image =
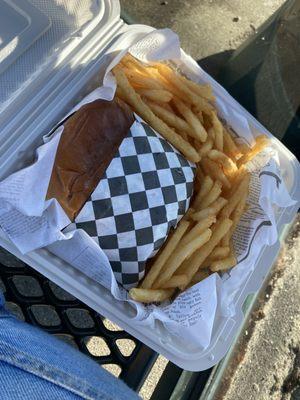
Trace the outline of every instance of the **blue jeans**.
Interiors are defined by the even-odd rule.
[[[0,292],[0,400],[75,400],[79,399],[124,400],[133,400],[138,399],[137,394],[127,387],[122,381],[118,380],[87,357],[63,342],[37,328],[20,321],[13,317],[4,307],[4,299]]]

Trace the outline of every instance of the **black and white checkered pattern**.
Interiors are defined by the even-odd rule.
[[[117,281],[126,287],[135,286],[144,274],[146,260],[155,255],[164,242],[171,228],[175,227],[188,208],[193,191],[194,166],[190,163],[165,140],[154,132],[147,124],[135,121],[130,130],[127,137],[122,142],[118,152],[112,160],[103,177],[75,221],[74,227],[83,229],[98,243],[109,259]]]

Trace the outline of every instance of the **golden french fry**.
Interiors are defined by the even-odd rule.
[[[213,261],[224,258],[229,255],[230,251],[230,247],[228,246],[218,246],[212,251],[210,255],[206,261]]]
[[[206,158],[201,159],[201,165],[203,168],[206,174],[210,175],[214,180],[219,180],[222,184],[224,188],[229,189],[231,188],[231,184],[225,175],[222,169],[219,164],[214,161],[210,160],[208,157],[204,157]]]
[[[190,242],[200,235],[202,233],[214,223],[216,222],[216,218],[213,214],[212,216],[208,216],[205,218],[201,220],[188,232],[184,235],[180,243],[180,246],[183,246]]]
[[[210,275],[210,271],[207,269],[201,269],[193,276],[192,280],[192,284],[196,284],[208,277]]]
[[[203,180],[201,184],[200,190],[197,194],[195,198],[193,203],[193,207],[197,209],[200,205],[203,198],[209,193],[212,188],[214,183],[210,176],[208,174]]]
[[[148,273],[145,277],[141,284],[141,288],[148,289],[152,287],[154,282],[161,272],[162,268],[169,258],[173,253],[181,239],[184,234],[190,225],[188,221],[182,220],[173,234],[169,239],[166,244],[157,255],[154,263],[151,267]]]
[[[154,79],[146,75],[144,75],[134,70],[126,68],[122,68],[122,71],[125,73],[131,84],[148,89],[152,90],[153,89],[158,89],[156,90],[162,89],[162,86]]]
[[[147,68],[146,64],[144,64],[140,61],[138,60],[129,53],[126,53],[126,54],[122,59],[121,61],[126,65],[128,65],[131,69],[133,68],[137,70],[142,73],[145,73],[145,69]]]
[[[139,94],[135,92],[133,88],[130,84],[126,76],[122,70],[116,66],[113,70],[113,72],[116,78],[118,86],[123,90],[124,94],[126,94],[126,100],[143,119],[152,126],[152,128],[158,132],[176,148],[184,154],[189,161],[198,162],[200,159],[200,157],[194,148],[171,128],[167,125],[154,114],[151,110],[142,100]]]
[[[130,298],[136,301],[142,302],[145,303],[162,302],[171,298],[174,293],[174,289],[155,289],[157,290],[151,289],[133,288],[129,290],[129,294]]]
[[[173,96],[169,91],[162,89],[140,89],[142,90],[138,90],[138,93],[143,96],[153,101],[162,102],[170,102]]]
[[[237,170],[237,166],[236,165],[232,160],[231,158],[230,158],[222,152],[218,150],[213,150],[215,149],[211,150],[207,153],[207,157],[214,161],[220,162],[223,166],[226,172],[231,175],[235,174]]]
[[[195,210],[194,209],[190,207],[182,218],[182,220],[180,221],[184,221],[188,220],[187,221],[191,220],[191,217]],[[181,223],[183,222],[179,222]]]
[[[170,82],[166,79],[160,74],[159,70],[153,67],[149,67],[148,69],[147,67],[147,72],[151,78],[156,80],[163,88],[169,91],[174,95],[178,97],[180,97],[182,96],[182,92],[179,91],[176,86],[174,86],[173,82]]]
[[[215,111],[211,111],[211,119],[215,135],[215,146],[217,150],[222,151],[223,151],[223,127],[217,116],[216,112]]]
[[[214,146],[215,140],[215,132],[213,128],[214,127],[210,127],[207,129],[208,139],[209,137],[212,141]]]
[[[223,145],[225,154],[226,154],[234,160],[240,156],[241,156],[241,154],[239,150],[231,136],[229,132],[224,128],[223,129],[223,138],[224,142]]]
[[[245,164],[250,161],[260,152],[267,146],[270,144],[270,140],[266,137],[264,138],[262,138],[256,142],[256,143],[249,152],[243,155],[237,162],[237,167],[239,167],[244,164]]]
[[[133,63],[129,61],[129,62],[124,63],[121,65],[123,70],[126,74],[133,74],[131,73],[145,77],[147,77],[147,73],[146,73],[144,68],[143,67],[139,67],[134,64]]]
[[[199,148],[198,152],[201,157],[206,156],[208,152],[209,153],[213,146],[213,140],[210,138],[208,138],[204,144]]]
[[[185,273],[188,277],[189,283],[195,274],[201,267],[206,258],[209,256],[214,249],[220,242],[224,236],[228,231],[232,225],[232,220],[225,218],[218,221],[214,226],[213,232],[211,237],[209,241],[203,246],[192,254],[192,256],[185,260],[185,261],[177,271],[178,274]]]
[[[121,88],[117,87],[115,95],[115,97],[119,98],[124,101],[126,102],[126,93]]]
[[[166,123],[177,130],[178,132],[183,131],[187,132],[190,131],[190,127],[186,121],[176,115],[173,111],[169,111],[161,106],[152,102],[147,102],[147,103],[153,112],[155,114]]]
[[[217,215],[223,207],[227,204],[228,200],[222,197],[219,197],[216,201],[209,206],[209,207],[197,212],[195,212],[191,215],[191,219],[195,221],[199,221],[208,216]]]
[[[194,221],[200,221],[207,217],[208,216],[212,216],[216,215],[215,210],[211,207],[209,207],[204,209],[200,211],[198,211],[196,212],[191,215],[191,219]]]
[[[193,113],[190,108],[185,105],[182,101],[176,98],[177,99],[173,99],[173,102],[175,106],[178,111],[185,119],[191,127],[195,138],[201,141],[201,142],[205,142],[206,138],[207,138],[207,134],[204,128],[199,120]]]
[[[197,116],[202,125],[203,125],[204,122],[203,113],[200,109],[200,111],[198,110],[194,107],[192,107],[192,109],[193,113]]]
[[[221,182],[217,181],[216,181],[213,186],[210,192],[203,198],[201,202],[200,209],[204,209],[212,204],[220,195],[222,191],[222,186]]]
[[[189,137],[185,131],[181,131],[180,134],[185,141],[189,142]],[[192,143],[189,144],[194,145]]]
[[[211,263],[210,270],[213,272],[228,270],[229,269],[236,265],[237,261],[236,257],[233,255],[231,255],[226,258],[214,261]]]
[[[219,197],[215,202],[210,205],[211,209],[212,207],[216,215],[220,212],[223,207],[228,203],[228,200],[222,197]]]
[[[212,87],[208,84],[201,85],[183,76],[180,76],[181,80],[185,82],[185,83],[191,91],[209,101],[215,102],[215,98],[212,91]]]
[[[196,179],[199,180],[199,184],[200,183],[204,180],[205,176],[200,165],[197,166],[196,175]]]
[[[204,111],[208,112],[214,108],[204,99],[200,96],[198,96],[192,91],[189,88],[181,79],[179,75],[174,72],[171,68],[163,64],[157,64],[157,68],[159,72],[167,81],[172,83],[181,93],[180,97],[185,98],[193,104],[197,106],[198,110]]]
[[[229,198],[233,195],[241,181],[245,178],[245,176],[249,174],[249,171],[243,164],[237,171],[232,181],[231,182],[232,186],[230,190],[226,192],[226,197]]]
[[[181,246],[176,249],[168,260],[163,269],[160,275],[154,283],[153,287],[156,288],[162,287],[171,277],[178,269],[185,259],[189,258],[197,249],[201,248],[204,244],[208,242],[211,236],[212,232],[210,229],[208,229],[205,231],[195,239],[184,246]]]
[[[250,152],[251,151],[251,147],[247,144],[243,142],[239,142],[238,140],[235,140],[235,142],[241,154],[244,155]]]
[[[259,136],[255,137],[255,141],[257,142],[261,141],[270,140],[268,136],[264,134],[260,134],[262,135],[257,135]]]
[[[222,217],[229,217],[238,204],[241,198],[248,194],[250,179],[250,175],[248,172],[243,178],[232,195],[228,198],[228,202],[224,208],[222,209],[221,214]]]
[[[180,288],[181,286],[185,286],[187,283],[187,276],[183,274],[179,275],[174,275],[163,285],[162,289],[171,288]]]
[[[130,296],[138,301],[149,302],[163,301],[171,297],[177,288],[182,290],[204,279],[212,272],[225,270],[236,265],[236,258],[230,240],[245,209],[249,189],[250,175],[245,165],[269,143],[269,139],[264,135],[259,135],[253,148],[235,141],[230,132],[221,122],[211,102],[215,101],[210,85],[202,86],[180,75],[166,64],[154,63],[149,67],[128,54],[122,61],[120,66],[113,69],[118,84],[117,95],[130,105],[139,115],[187,157],[190,161],[199,162],[195,179],[195,196],[192,206],[182,219],[179,225],[158,254],[149,272],[142,283],[141,288],[130,290]],[[208,266],[210,270],[204,270]]]
[[[232,213],[232,217],[231,218],[233,222],[232,226],[228,232],[223,238],[222,241],[222,245],[227,246],[229,245],[230,241],[231,238],[241,218],[241,217],[245,210],[246,202],[248,195],[249,188],[247,188],[244,194],[241,198],[237,206]]]
[[[173,114],[174,114],[174,112],[172,108],[169,103],[165,103],[167,102],[163,103],[157,104],[158,105],[169,112]]]

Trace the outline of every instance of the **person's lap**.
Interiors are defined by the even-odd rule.
[[[57,399],[61,400],[94,399],[132,399],[138,398],[136,394],[132,391],[122,382],[114,377],[91,360],[69,345],[34,327],[16,319],[4,308],[4,300],[0,292],[0,399],[13,400]]]

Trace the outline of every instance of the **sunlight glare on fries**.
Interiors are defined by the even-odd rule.
[[[237,167],[239,167],[244,164],[245,164],[255,157],[261,151],[270,144],[270,140],[265,136],[264,137],[260,136],[260,139],[256,141],[255,145],[253,146],[251,150],[242,156],[237,162]]]

